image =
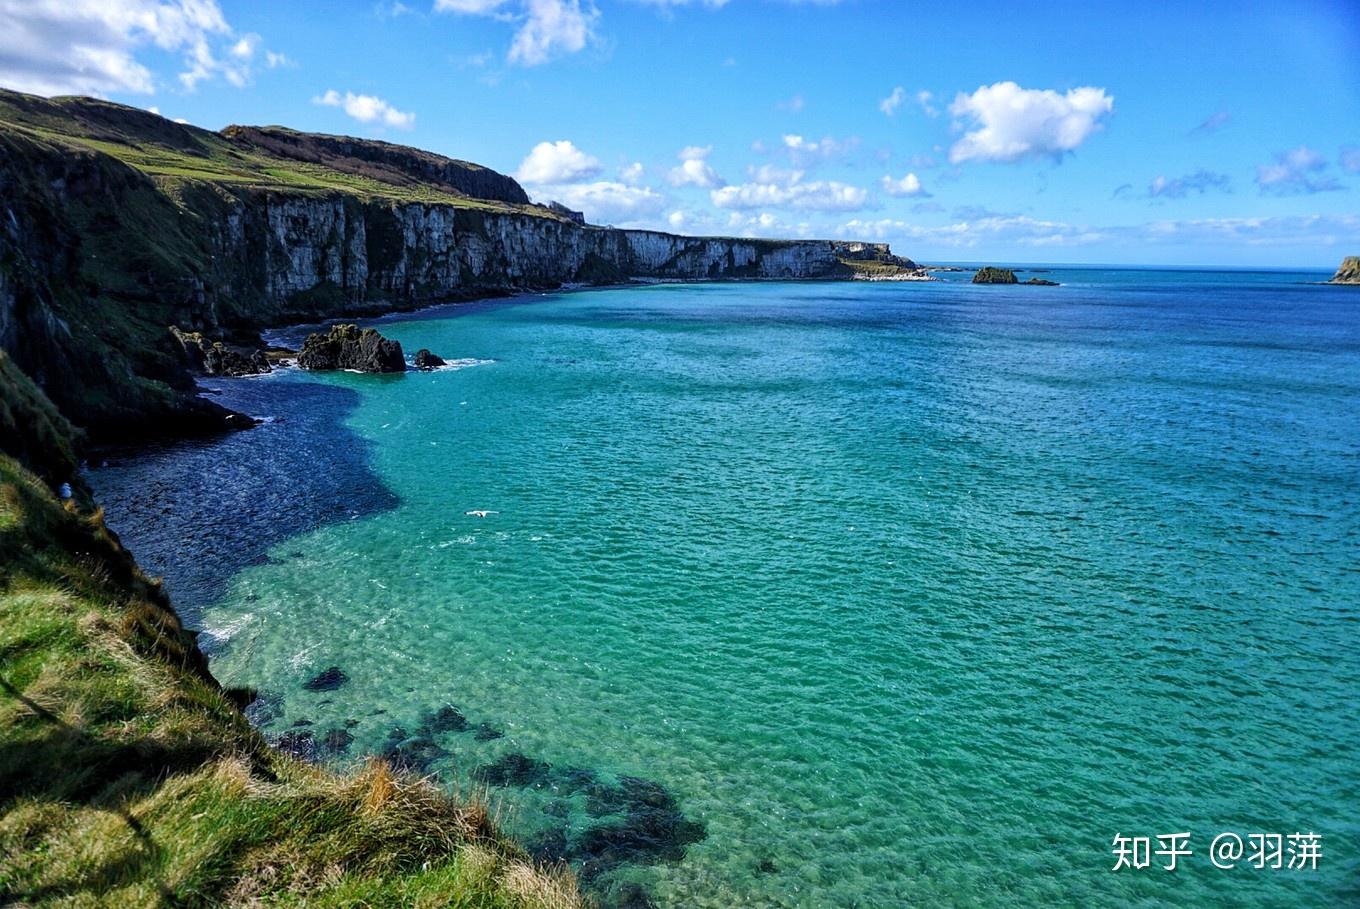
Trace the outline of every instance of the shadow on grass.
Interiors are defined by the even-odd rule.
[[[223,751],[220,743],[188,742],[170,746],[155,741],[108,742],[68,723],[21,692],[7,680],[0,677],[0,689],[24,705],[39,722],[43,731],[39,736],[0,742],[0,814],[7,813],[20,798],[63,808],[82,806],[117,816],[133,836],[131,842],[115,856],[90,867],[83,867],[64,879],[29,888],[17,880],[0,880],[0,905],[22,904],[84,893],[102,893],[137,877],[152,880],[166,902],[176,902],[174,892],[157,878],[155,869],[163,863],[164,851],[126,806],[157,791],[174,774],[196,770]]]

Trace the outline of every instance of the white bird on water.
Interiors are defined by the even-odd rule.
[[[484,518],[490,515],[494,515],[499,513],[498,511],[480,510],[470,510],[465,512],[465,515],[478,517],[479,518]]]

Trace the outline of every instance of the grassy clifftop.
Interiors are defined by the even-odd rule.
[[[101,152],[150,176],[170,192],[187,183],[208,182],[224,186],[318,194],[341,192],[363,198],[402,202],[426,202],[489,210],[522,211],[553,220],[563,217],[548,208],[529,204],[528,197],[514,180],[478,165],[377,141],[299,133],[279,127],[228,127],[219,133],[174,122],[150,112],[87,97],[43,98],[0,89],[0,129],[70,150]]]
[[[383,764],[372,764],[355,776],[336,775],[271,750],[209,674],[192,635],[184,630],[158,583],[145,577],[95,512],[60,502],[50,486],[16,459],[62,472],[71,447],[55,411],[0,353],[0,412],[20,426],[42,428],[13,446],[8,426],[0,461],[0,905],[141,907],[238,905],[355,906],[578,907],[576,885],[569,875],[541,871],[496,832],[483,802],[452,800],[430,784],[396,774]]]

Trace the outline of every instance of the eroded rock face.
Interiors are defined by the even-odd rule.
[[[210,341],[199,332],[186,332],[172,326],[169,331],[179,344],[191,369],[209,376],[230,376],[235,377],[268,373],[272,368],[263,350],[257,349],[251,350],[229,346],[220,341]]]
[[[1347,256],[1343,260],[1339,268],[1331,280],[1331,283],[1360,284],[1360,256]]]
[[[1013,270],[993,267],[985,267],[978,270],[972,278],[972,284],[1017,284],[1018,280]]]
[[[374,328],[360,329],[354,324],[333,325],[327,333],[313,333],[307,337],[297,360],[299,367],[311,370],[333,370],[342,369],[376,373],[403,372],[406,366],[400,343],[383,337]]]

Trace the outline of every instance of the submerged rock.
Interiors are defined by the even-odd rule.
[[[337,689],[348,681],[348,676],[337,666],[331,666],[304,683],[304,689],[315,691],[332,691]]]
[[[287,731],[274,740],[274,746],[280,750],[302,760],[311,761],[316,758],[316,744],[312,731]]]
[[[504,755],[495,762],[476,768],[473,772],[473,776],[480,781],[494,786],[541,787],[550,780],[551,766],[546,762],[530,758],[518,752],[512,752]]]
[[[415,736],[408,736],[404,729],[396,727],[389,734],[380,755],[395,769],[422,773],[428,773],[433,764],[449,756],[450,752],[440,746],[428,735],[419,733]]]
[[[360,329],[354,324],[333,325],[325,334],[319,332],[308,335],[296,362],[302,368],[312,370],[336,370],[341,369],[380,373],[403,372],[406,368],[400,342],[384,338],[373,328]]]
[[[349,746],[354,740],[354,736],[345,729],[332,728],[323,735],[321,745],[324,750],[331,754],[342,754],[348,751]]]
[[[972,278],[972,284],[1017,284],[1018,280],[1014,272],[1009,269],[998,268],[989,266],[979,269]]]
[[[490,741],[504,737],[504,732],[484,722],[479,724],[474,735],[474,740],[481,742]]]
[[[1352,284],[1360,284],[1360,256],[1346,256],[1337,271],[1329,283]]]
[[[445,705],[424,718],[424,722],[421,731],[427,731],[433,733],[456,732],[463,732],[469,728],[469,723],[461,712],[451,705]]]
[[[447,365],[446,361],[442,358],[434,354],[427,349],[423,348],[417,351],[413,361],[415,368],[423,370],[428,370]]]

